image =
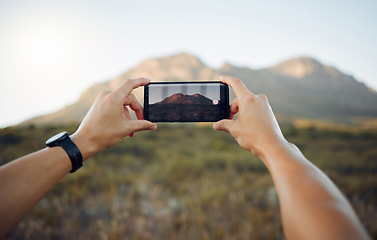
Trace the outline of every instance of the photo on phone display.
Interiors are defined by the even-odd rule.
[[[215,81],[203,82],[197,81],[199,82],[154,82],[150,83],[144,87],[144,118],[153,122],[214,122],[225,118],[229,118],[229,89],[227,85],[223,83]]]

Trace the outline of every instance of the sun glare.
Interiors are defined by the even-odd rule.
[[[81,81],[81,71],[86,65],[88,49],[93,38],[89,29],[94,29],[92,22],[87,20],[86,15],[79,15],[72,12],[68,14],[60,9],[44,7],[39,8],[29,8],[6,17],[7,26],[0,36],[0,50],[1,54],[0,65],[0,95],[5,99],[10,99],[11,104],[7,104],[3,101],[0,108],[12,109],[12,114],[5,114],[18,121],[23,118],[55,110],[62,107],[76,98],[86,83]],[[45,101],[53,97],[55,101]],[[3,118],[3,122],[10,121]],[[73,81],[76,81],[73,89]]]
[[[42,36],[36,36],[37,38],[33,41],[30,44],[30,52],[26,54],[30,56],[30,60],[35,61],[35,64],[39,64],[42,65],[52,61],[56,61],[58,59],[59,55],[58,42],[54,39],[49,38],[45,36],[41,35]]]
[[[48,29],[40,29],[40,31],[34,31],[25,36],[18,44],[17,54],[14,55],[17,59],[18,64],[17,65],[27,73],[39,76],[44,75],[48,73],[52,73],[52,71],[57,69],[57,66],[64,64],[65,58],[65,54],[62,48],[58,47],[64,43],[59,38],[59,36],[49,32]]]
[[[63,57],[63,53],[59,47],[59,39],[48,34],[44,32],[37,32],[27,38],[23,43],[22,52],[20,52],[21,57],[25,66],[24,67],[28,69],[32,69],[35,71],[46,70],[43,68],[50,67],[50,68],[56,65],[60,65]]]
[[[39,76],[50,74],[63,68],[67,68],[72,65],[73,60],[71,56],[74,51],[77,55],[77,46],[75,34],[78,31],[70,24],[68,24],[63,21],[56,21],[47,22],[40,19],[33,19],[29,22],[21,26],[13,32],[12,50],[11,55],[13,61],[17,63],[18,68],[24,70],[24,74],[36,74]]]

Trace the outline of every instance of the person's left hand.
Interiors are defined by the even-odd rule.
[[[99,95],[78,129],[71,137],[82,153],[85,160],[96,153],[113,146],[119,143],[124,137],[128,136],[132,137],[135,132],[145,130],[155,130],[157,125],[144,119],[143,114],[143,108],[136,98],[132,93],[132,90],[141,86],[147,85],[150,81],[148,78],[139,78],[137,79],[128,79],[116,90],[112,92],[108,91],[102,91]],[[138,120],[133,120],[128,110],[127,106],[135,112]]]

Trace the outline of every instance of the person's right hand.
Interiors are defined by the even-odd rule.
[[[228,76],[221,76],[220,80],[231,87],[236,95],[236,99],[230,104],[230,119],[221,120],[213,124],[214,130],[220,130],[229,132],[235,139],[241,147],[251,152],[255,155],[261,157],[274,147],[282,146],[286,142],[269,104],[266,96],[262,94],[256,95],[249,91],[240,79]],[[236,120],[232,120],[237,112],[238,116]]]

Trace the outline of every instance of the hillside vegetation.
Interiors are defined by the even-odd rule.
[[[125,139],[121,144],[97,155],[84,163],[84,167],[74,174],[67,175],[37,204],[7,239],[284,239],[277,196],[270,177],[266,169],[259,159],[239,147],[229,134],[215,131],[208,125],[174,124],[160,124],[157,131],[136,133],[134,137]],[[348,198],[368,230],[377,238],[377,133],[365,132],[344,132],[312,128],[300,129],[288,125],[283,127],[285,136],[299,147],[307,157],[324,171],[339,187]],[[23,128],[8,128],[0,131],[0,163],[3,164],[23,155],[44,147],[44,140],[62,130],[67,130],[72,133],[77,126],[45,127],[28,126]]]

